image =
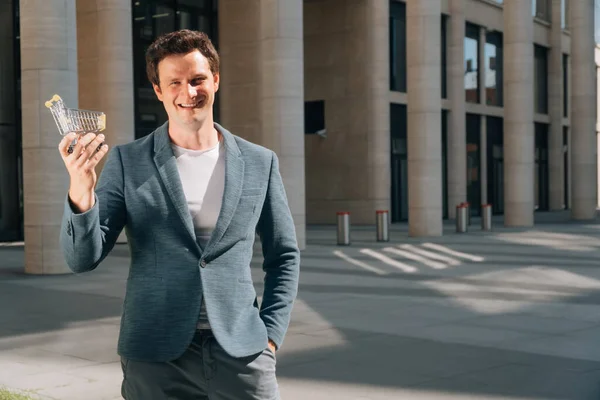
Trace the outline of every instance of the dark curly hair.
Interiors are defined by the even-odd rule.
[[[159,62],[168,56],[176,54],[186,54],[197,49],[203,56],[207,58],[211,72],[216,75],[219,71],[219,56],[213,44],[208,35],[202,32],[184,29],[162,35],[155,40],[146,51],[146,70],[148,78],[152,84],[159,85],[158,66]]]

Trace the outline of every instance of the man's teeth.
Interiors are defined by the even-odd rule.
[[[192,104],[180,104],[180,106],[185,107],[194,107],[198,105],[200,103],[194,103]]]

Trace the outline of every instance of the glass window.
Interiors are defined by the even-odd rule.
[[[565,126],[563,126],[563,164],[564,168],[563,175],[564,204],[564,208],[567,209],[569,208],[569,179],[568,181],[569,173],[569,169],[568,154],[569,150],[568,143],[568,128]]]
[[[480,148],[481,116],[473,114],[466,114],[467,164],[467,200],[470,204],[471,215],[479,215],[480,211],[481,199],[480,160],[481,149]]]
[[[443,99],[447,99],[447,31],[447,16],[442,14],[441,19],[441,91],[441,95]]]
[[[485,76],[486,98],[486,104],[490,105],[501,106],[503,105],[503,57],[502,34],[498,32],[490,32],[486,34],[485,55]]]
[[[532,12],[533,16],[546,21],[551,21],[551,0],[532,0]]]
[[[467,23],[466,28],[466,35],[464,43],[464,76],[465,98],[467,102],[477,103],[480,101],[479,96],[479,71],[478,67],[479,51],[479,27],[473,24]]]
[[[2,45],[0,45],[0,55],[4,61],[0,63],[0,123],[0,242],[7,241],[17,241],[23,239],[23,211],[22,156],[21,100],[20,89],[21,72],[20,65],[20,48],[19,1],[0,2],[0,16],[5,16],[2,29],[3,35]]]
[[[596,43],[600,43],[600,0],[594,0],[594,15],[595,39]]]
[[[568,0],[561,0],[561,25],[562,29],[568,29],[569,19],[569,14]]]
[[[448,175],[447,152],[448,121],[448,110],[442,110],[441,117],[442,150],[442,192],[443,218],[446,219],[448,218]]]
[[[217,47],[216,26],[216,8],[213,3],[217,0],[192,1],[188,0],[139,0],[132,3],[133,31],[133,41],[135,120],[136,139],[142,137],[150,133],[167,120],[167,115],[161,102],[157,100],[151,84],[147,79],[145,65],[145,52],[154,39],[162,34],[185,28],[206,32]],[[219,101],[219,96],[215,97],[214,114],[215,121],[218,121]]]
[[[487,147],[486,151],[487,155],[487,199],[488,203],[492,204],[492,209],[494,214],[500,214],[504,213],[504,181],[503,134],[503,118],[487,116],[486,121]]]
[[[391,0],[390,3],[390,41],[390,90],[402,92],[406,92],[407,81],[406,50],[406,7],[404,3]]]
[[[390,104],[390,129],[391,151],[391,200],[392,222],[404,221],[408,220],[408,180],[407,139],[407,106],[398,104]]]
[[[548,50],[542,46],[534,45],[534,91],[535,113],[548,114]]]
[[[563,113],[564,117],[568,117],[568,106],[569,92],[568,83],[569,85],[568,76],[569,71],[568,64],[568,55],[564,53],[562,58],[563,64]]]
[[[548,142],[548,125],[541,123],[535,123],[535,172],[534,176],[535,192],[535,209],[544,211],[549,209],[549,187]]]

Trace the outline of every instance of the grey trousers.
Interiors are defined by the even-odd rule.
[[[275,356],[269,348],[262,352],[248,357],[234,358],[228,355],[217,342],[210,331],[197,331],[193,341],[188,349],[180,358],[169,362],[142,362],[121,358],[123,377],[121,392],[124,399],[129,400],[194,400],[198,399],[221,400],[280,400],[275,371],[276,361]]]

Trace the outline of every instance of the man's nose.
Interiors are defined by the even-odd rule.
[[[190,97],[195,97],[197,95],[197,91],[193,85],[189,84],[188,85],[188,93]]]

